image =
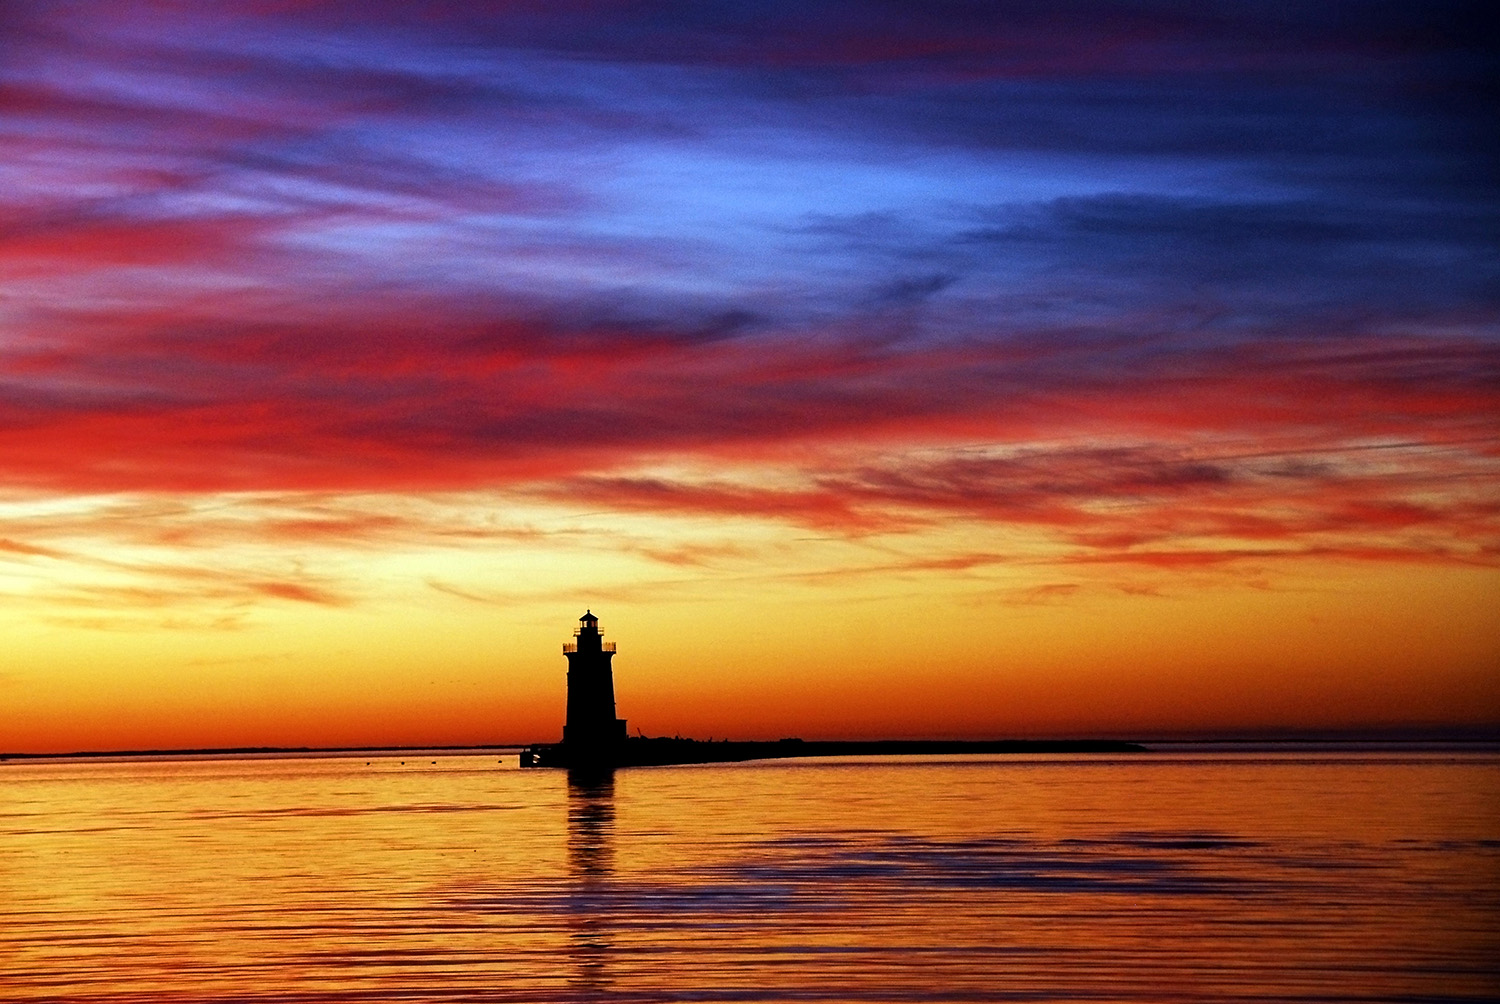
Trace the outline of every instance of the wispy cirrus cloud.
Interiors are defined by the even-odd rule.
[[[1215,448],[1032,446],[1016,451],[959,450],[890,457],[880,464],[835,471],[821,467],[805,487],[769,487],[624,478],[561,482],[554,492],[617,508],[781,520],[856,537],[932,527],[951,520],[1040,531],[1060,547],[1046,561],[1156,565],[1222,564],[1238,560],[1319,557],[1486,565],[1500,564],[1500,499],[1492,489],[1496,473],[1495,440],[1439,446],[1421,442],[1322,450],[1315,456],[1293,453],[1238,455],[1221,445]]]

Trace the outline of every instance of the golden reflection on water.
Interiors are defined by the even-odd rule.
[[[627,770],[597,777],[515,769],[514,758],[455,756],[68,763],[0,764],[0,1001],[238,1001],[1105,1001],[1494,1000],[1500,984],[1500,757],[1481,755],[1362,753],[852,761],[813,761]]]
[[[573,886],[567,912],[571,955],[574,971],[571,985],[579,1001],[607,1000],[611,986],[608,962],[611,949],[612,907],[608,897],[613,869],[614,771],[568,771],[568,864]]]

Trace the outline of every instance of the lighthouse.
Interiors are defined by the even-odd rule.
[[[616,652],[615,642],[603,642],[597,618],[587,610],[574,633],[575,641],[564,644],[563,651],[568,661],[566,720],[563,733],[563,743],[572,758],[582,756],[594,759],[608,759],[612,751],[625,741],[627,721],[615,717],[615,703],[611,661]]]

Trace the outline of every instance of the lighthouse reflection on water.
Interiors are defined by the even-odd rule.
[[[608,963],[612,948],[610,936],[614,923],[614,899],[612,883],[614,868],[615,791],[613,770],[606,768],[569,770],[568,774],[567,842],[570,888],[566,901],[566,921],[573,972],[570,980],[577,1000],[601,999],[608,994],[612,981]]]

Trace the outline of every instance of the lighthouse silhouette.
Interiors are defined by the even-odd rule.
[[[563,651],[568,661],[566,721],[563,732],[563,742],[572,760],[584,759],[602,761],[610,759],[626,739],[626,720],[615,717],[615,701],[612,674],[612,659],[616,652],[616,643],[603,641],[597,618],[587,610],[574,633],[576,641],[564,644]]]

